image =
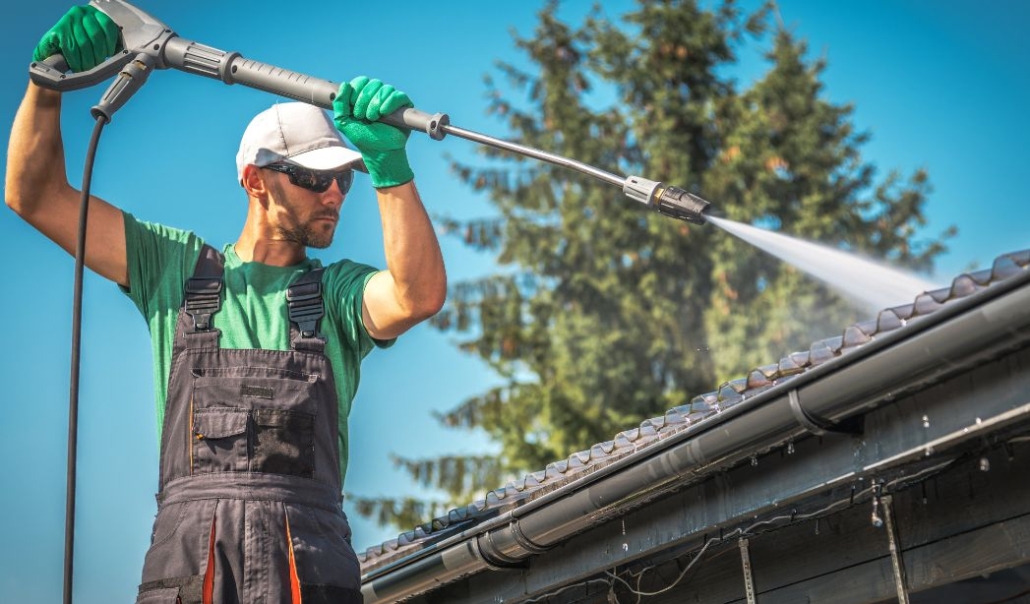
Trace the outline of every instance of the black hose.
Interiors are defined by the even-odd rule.
[[[91,180],[96,150],[101,132],[108,119],[101,115],[97,119],[87,151],[83,179],[75,258],[72,327],[69,411],[67,469],[63,600],[64,604],[71,604],[72,599],[76,489],[77,430],[78,409],[82,300],[85,249]]]

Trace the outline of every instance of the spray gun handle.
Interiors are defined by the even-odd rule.
[[[141,53],[134,58],[130,56],[125,60],[109,61],[105,64],[115,65],[119,76],[114,80],[97,105],[91,108],[91,113],[95,119],[102,117],[109,123],[113,115],[145,82],[153,68],[153,59],[147,53]],[[69,69],[62,54],[55,54],[40,62],[32,64],[33,70],[39,64],[39,73],[44,74],[52,72],[63,74]],[[94,74],[101,66],[99,68],[76,75],[86,75],[90,77],[73,80],[73,87],[59,88],[59,90],[70,90],[89,86],[107,78],[106,73],[111,67],[104,67],[104,76]]]
[[[31,63],[29,68],[31,80],[39,86],[63,92],[81,89],[103,82],[121,72],[123,68],[141,54],[149,55],[154,68],[165,68],[162,50],[167,40],[176,35],[161,22],[123,0],[92,0],[90,4],[111,18],[120,29],[123,50],[88,71],[77,73],[67,73],[68,67],[62,56],[55,55],[44,60]]]
[[[34,83],[42,87],[63,92],[86,88],[105,81],[119,72],[134,56],[127,51],[122,51],[90,70],[72,74],[67,73],[68,66],[63,56],[59,54],[53,55],[42,61],[34,61],[29,65],[30,78]]]

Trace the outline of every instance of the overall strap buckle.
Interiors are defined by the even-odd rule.
[[[206,244],[202,248],[195,267],[193,275],[187,279],[185,286],[183,311],[192,318],[194,332],[212,330],[212,316],[220,310],[223,284],[224,258],[217,250]]]
[[[192,277],[187,280],[185,291],[185,312],[193,319],[195,331],[205,331],[211,329],[211,317],[221,309],[221,292],[223,288],[223,282],[221,278]]]
[[[323,269],[319,268],[309,272],[288,288],[286,294],[289,320],[297,325],[302,338],[309,338],[316,337],[319,321],[325,314],[325,307],[322,295],[322,289],[321,276]]]

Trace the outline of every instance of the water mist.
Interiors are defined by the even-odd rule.
[[[926,291],[936,289],[935,285],[916,276],[840,250],[730,220],[708,216],[710,222],[746,242],[757,247],[820,280],[866,310],[873,312],[913,301],[915,297]]]

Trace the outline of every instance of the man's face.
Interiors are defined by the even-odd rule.
[[[270,216],[282,240],[318,249],[323,249],[331,245],[339,219],[339,213],[344,197],[335,181],[326,191],[319,193],[291,184],[287,175],[266,170],[268,187],[271,193]]]

